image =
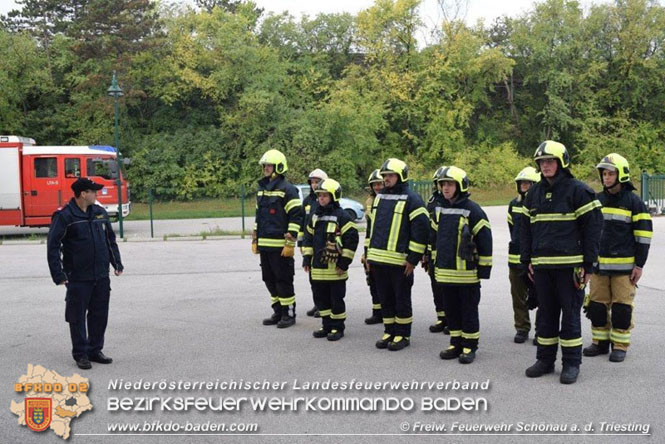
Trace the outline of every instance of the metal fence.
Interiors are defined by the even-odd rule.
[[[650,211],[660,214],[665,213],[665,175],[661,174],[657,175],[650,175],[646,173],[642,173],[641,180],[642,178],[641,187],[641,196]]]
[[[424,202],[427,202],[432,194],[433,190],[433,181],[419,181],[409,180],[409,187],[414,191],[420,195]]]

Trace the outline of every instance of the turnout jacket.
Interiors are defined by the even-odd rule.
[[[428,212],[430,221],[434,220],[436,212],[436,208],[443,205],[444,197],[438,189],[433,192],[428,201],[426,205],[426,208]],[[428,240],[426,252],[427,256],[432,259],[436,257],[436,253],[432,250],[432,246],[429,240],[429,233],[428,236]]]
[[[454,285],[473,285],[478,283],[480,279],[489,279],[492,265],[492,239],[491,226],[486,214],[478,204],[469,199],[469,193],[461,193],[455,202],[451,203],[446,199],[442,198],[434,210],[433,216],[430,222],[430,247],[433,253],[434,269],[434,275],[437,282],[441,284]],[[472,259],[465,254],[465,250],[471,253]]]
[[[302,241],[305,227],[307,226],[309,216],[313,213],[318,205],[318,200],[316,195],[310,185],[310,193],[303,199],[302,206],[302,221],[298,235],[298,246],[302,247]]]
[[[366,258],[367,252],[369,245],[370,238],[369,233],[369,229],[372,220],[371,215],[372,206],[376,195],[371,195],[366,199],[365,204],[365,213],[366,225],[368,228],[366,231],[364,243],[364,252]]]
[[[59,284],[65,281],[92,281],[108,277],[110,263],[116,271],[123,271],[123,267],[118,246],[107,212],[100,205],[90,205],[84,213],[73,197],[65,206],[54,213],[49,230],[47,244],[47,258],[51,276],[54,283]]]
[[[513,199],[509,204],[507,218],[508,226],[510,234],[508,268],[523,268],[520,259],[520,226],[524,211],[524,196],[520,196]]]
[[[612,194],[606,191],[600,192],[596,196],[602,205],[603,227],[600,242],[600,253],[595,265],[596,271],[603,275],[630,274],[634,266],[642,268],[646,262],[652,236],[652,221],[645,205],[637,195],[631,191],[635,189],[631,182],[622,184],[622,189],[616,194]]]
[[[369,263],[399,266],[405,266],[406,262],[416,266],[425,252],[428,234],[428,213],[422,200],[418,194],[409,189],[408,183],[400,183],[389,189],[385,188],[373,200],[371,211],[371,221],[367,229],[367,236],[369,240],[367,259]]]
[[[297,189],[285,179],[283,175],[278,175],[272,182],[268,176],[258,181],[259,188],[257,192],[256,214],[254,228],[257,233],[259,251],[280,251],[285,245],[285,233],[290,233],[296,240],[302,221],[301,203]]]
[[[598,255],[602,221],[601,204],[595,197],[595,193],[585,184],[575,179],[567,169],[562,169],[555,177],[552,184],[545,178],[532,186],[526,195],[523,216],[520,226],[520,259],[523,264],[531,264],[536,268],[561,268],[583,266],[587,273],[592,272]]]
[[[357,226],[347,213],[341,208],[336,201],[324,207],[317,206],[309,218],[304,232],[302,249],[303,257],[303,266],[310,266],[310,276],[313,281],[331,281],[346,280],[348,276],[348,267],[352,261],[359,242]],[[328,240],[339,243],[341,252],[336,263],[322,263],[322,257]],[[336,266],[345,271],[341,276],[336,273]]]

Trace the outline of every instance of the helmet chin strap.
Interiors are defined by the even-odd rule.
[[[603,183],[603,189],[607,191],[608,191],[613,188],[620,184],[617,178],[614,183],[610,186],[605,186]]]

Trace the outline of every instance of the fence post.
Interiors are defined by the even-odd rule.
[[[153,190],[149,188],[149,194],[148,198],[149,202],[149,210],[150,226],[151,238],[155,237],[154,236],[153,219]]]
[[[245,185],[241,183],[241,212],[242,224],[241,239],[245,239]]]
[[[648,190],[649,186],[648,181],[648,174],[644,170],[641,175],[641,197],[643,202],[647,203],[648,201]]]

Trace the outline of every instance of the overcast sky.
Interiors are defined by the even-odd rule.
[[[314,17],[318,12],[349,12],[353,14],[372,5],[375,1],[369,0],[256,0],[257,4],[269,11],[279,12],[288,11],[295,16],[305,13]],[[467,23],[472,24],[479,18],[483,18],[489,24],[497,17],[504,15],[516,16],[531,9],[533,5],[534,0],[512,0],[508,1],[492,0],[445,0],[447,5],[452,5],[457,2],[466,3],[466,7],[463,15]],[[427,27],[432,27],[439,22],[441,15],[437,0],[422,0],[421,15]],[[0,0],[0,13],[4,14],[10,10],[16,8],[15,0]],[[606,3],[610,0],[581,0],[582,4],[587,7],[595,3]],[[194,0],[182,0],[183,3],[194,4]]]

